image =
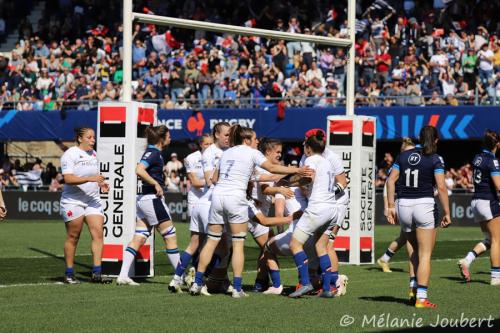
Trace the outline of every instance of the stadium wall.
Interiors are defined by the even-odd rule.
[[[158,122],[169,126],[173,140],[190,140],[210,131],[214,124],[220,121],[227,121],[240,124],[255,129],[259,136],[267,136],[292,141],[301,140],[305,131],[311,128],[324,127],[326,116],[345,114],[345,108],[294,108],[286,109],[284,117],[279,119],[277,109],[272,105],[258,109],[216,109],[197,112],[186,110],[158,110]],[[441,138],[445,140],[460,140],[481,138],[486,127],[500,132],[500,107],[486,107],[465,106],[461,107],[383,107],[357,108],[356,114],[377,117],[377,139],[388,140],[397,139],[405,136],[416,137],[421,127],[428,124],[436,126],[439,130]],[[96,128],[97,112],[72,110],[43,112],[38,110],[32,112],[12,110],[8,111],[0,111],[0,141],[24,141],[72,140],[74,135],[73,128],[85,125]]]
[[[9,220],[55,220],[60,219],[59,208],[60,193],[56,192],[44,192],[42,191],[36,192],[7,191],[3,193],[8,212]],[[450,198],[450,206],[453,224],[459,226],[474,226],[472,210],[470,204],[472,197],[472,193],[454,193]],[[179,193],[166,193],[165,199],[169,207],[173,220],[178,221],[187,221],[186,210],[187,204],[185,196]],[[376,215],[375,220],[377,225],[382,225],[387,224],[386,220],[383,214],[383,199],[381,193],[376,193]]]

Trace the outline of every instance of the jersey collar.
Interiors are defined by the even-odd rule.
[[[423,148],[421,144],[417,144],[416,143],[415,148],[419,149]]]
[[[483,152],[492,156],[495,157],[495,153],[494,155],[493,152],[489,150],[485,149],[483,149]]]
[[[154,145],[148,145],[147,148],[155,149],[159,151],[160,151],[160,149]]]

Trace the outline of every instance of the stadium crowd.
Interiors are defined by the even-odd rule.
[[[418,0],[392,1],[358,1],[356,29],[356,104],[369,106],[491,104],[500,96],[500,48],[498,15],[499,3],[494,1],[437,0],[431,1]],[[194,107],[246,107],[284,100],[287,106],[333,106],[342,104],[345,97],[347,56],[344,50],[305,43],[216,34],[202,31],[166,30],[151,25],[135,24],[133,38],[133,98],[137,100],[157,100],[164,109],[182,109]],[[122,70],[122,27],[119,21],[121,1],[100,2],[96,0],[78,1],[47,1],[44,16],[35,28],[25,19],[18,24],[19,41],[12,52],[0,55],[0,109],[51,110],[66,108],[91,109],[97,101],[117,100],[121,94]],[[347,35],[345,4],[329,1],[243,1],[226,6],[223,1],[152,1],[135,1],[135,11],[300,33],[342,37]],[[3,13],[9,13],[14,1],[3,1]]]

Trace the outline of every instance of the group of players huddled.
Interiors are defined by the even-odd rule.
[[[346,176],[339,155],[326,148],[326,133],[320,129],[312,129],[305,133],[304,154],[298,167],[281,165],[282,144],[279,140],[263,138],[259,141],[253,129],[221,122],[214,126],[212,135],[203,135],[199,140],[199,150],[186,157],[186,169],[191,185],[188,198],[190,241],[184,252],[178,253],[176,231],[163,197],[164,163],[161,152],[170,142],[170,133],[164,125],[146,129],[147,147],[135,171],[142,181],[142,191],[137,197],[137,214],[135,234],[124,252],[121,271],[116,281],[118,285],[139,285],[129,277],[130,268],[139,250],[155,227],[164,239],[168,258],[176,272],[169,285],[169,291],[180,293],[185,286],[192,295],[209,295],[214,292],[226,292],[237,298],[249,296],[241,289],[245,260],[244,243],[249,232],[260,249],[254,291],[269,295],[283,295],[278,257],[292,255],[298,270],[299,282],[289,297],[295,298],[314,293],[320,297],[329,298],[345,295],[348,277],[339,273],[338,259],[334,249],[335,238],[346,213],[349,202]],[[386,271],[390,271],[388,262],[396,250],[406,243],[410,260],[410,299],[416,307],[436,308],[427,298],[432,253],[435,243],[437,223],[437,210],[434,197],[436,191],[445,212],[439,224],[445,228],[451,223],[448,196],[444,181],[444,160],[437,153],[438,133],[435,127],[426,126],[421,129],[418,146],[406,140],[387,181],[386,215],[390,224],[401,224],[401,236],[377,262]],[[93,149],[95,142],[94,130],[85,127],[77,132],[77,146],[68,150],[62,157],[62,170],[66,182],[61,201],[61,212],[66,223],[67,235],[65,246],[66,269],[64,282],[78,283],[74,276],[73,258],[84,220],[91,230],[94,265],[92,278],[94,282],[106,283],[111,281],[101,275],[102,231],[103,213],[99,198],[99,189],[104,193],[109,187],[99,172],[96,153]],[[472,205],[476,219],[487,236],[459,265],[465,279],[470,279],[468,268],[477,254],[491,247],[491,285],[500,285],[500,209],[498,195],[500,188],[500,168],[495,154],[500,144],[500,134],[488,130],[485,135],[485,150],[473,159],[475,191]],[[230,261],[234,277],[231,284],[226,274]],[[275,216],[269,216],[273,204]]]

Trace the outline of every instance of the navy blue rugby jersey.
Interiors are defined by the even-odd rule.
[[[152,145],[148,145],[139,163],[143,164],[146,168],[146,170],[150,176],[154,179],[163,187],[165,183],[165,180],[163,172],[164,164],[163,158],[160,150],[156,146]],[[151,185],[144,180],[142,183],[142,194],[155,194],[156,191],[153,185]]]
[[[500,175],[500,168],[499,161],[491,151],[487,150],[483,150],[483,152],[476,155],[473,161],[473,165],[474,199],[480,199],[498,201],[499,199],[492,177]]]
[[[437,154],[428,155],[424,155],[422,147],[419,146],[401,153],[396,159],[392,169],[399,170],[399,177],[396,184],[398,198],[423,198],[427,197],[434,198],[434,193],[435,179],[434,175],[440,173],[444,174],[445,170],[443,158]]]

